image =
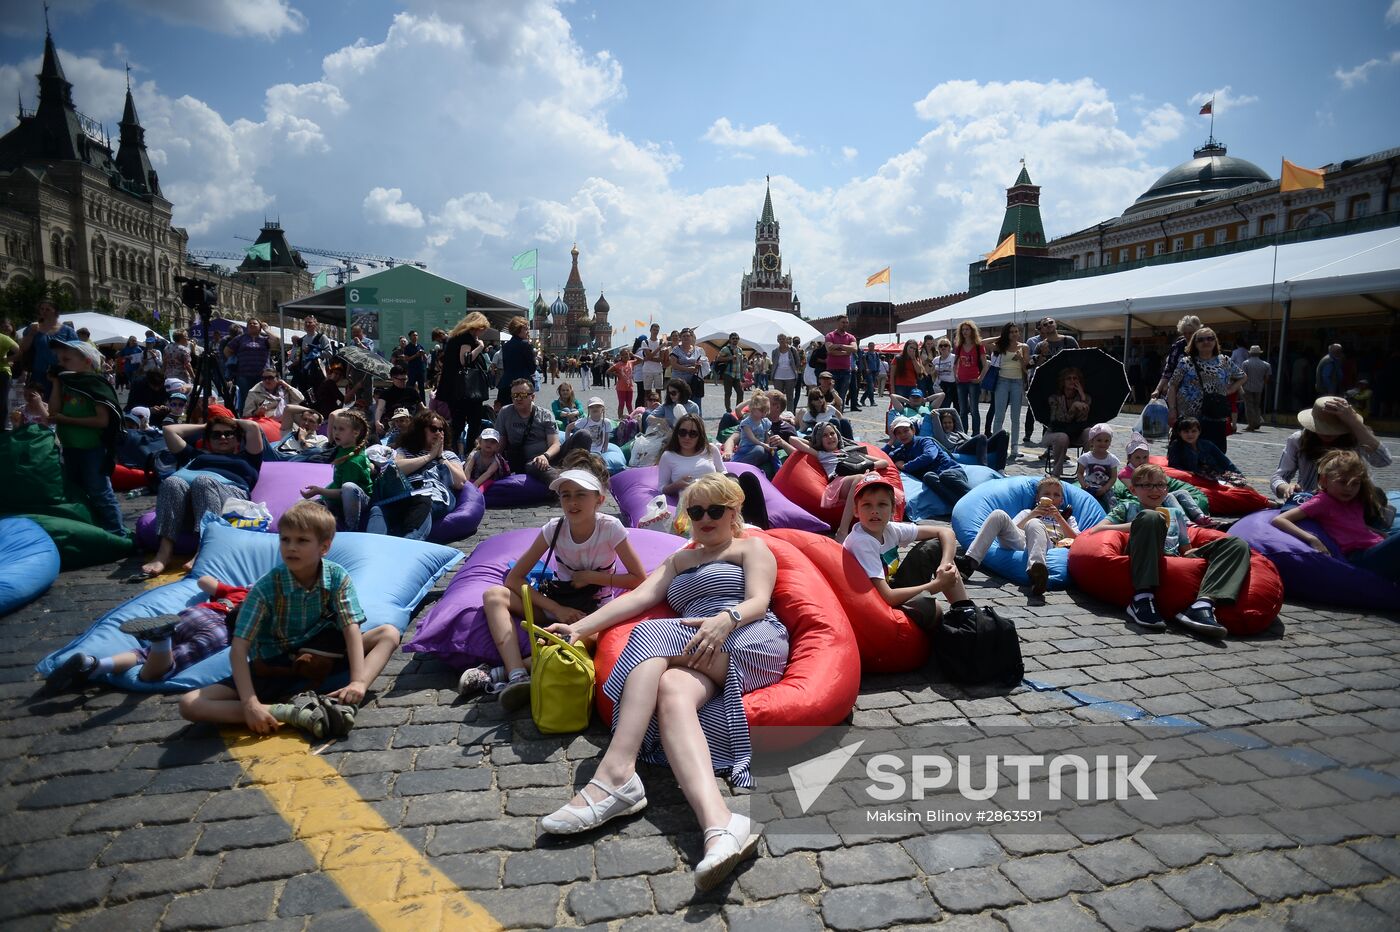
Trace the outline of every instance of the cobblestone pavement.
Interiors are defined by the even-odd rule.
[[[1044,606],[1028,606],[1022,590],[978,576],[972,593],[1016,620],[1032,686],[1003,693],[969,693],[942,681],[936,670],[864,678],[854,724],[1093,722],[1126,715],[1185,716],[1213,727],[1292,722],[1331,730],[1321,767],[1235,774],[1203,748],[1185,745],[1169,765],[1175,788],[1199,801],[1193,824],[1163,835],[1099,828],[1076,834],[973,834],[897,838],[771,837],[758,859],[710,894],[696,895],[691,870],[703,846],[692,817],[669,776],[644,767],[652,805],[614,830],[572,839],[539,838],[535,820],[591,775],[607,733],[598,723],[582,736],[542,737],[525,717],[505,720],[494,703],[459,700],[452,670],[401,654],[377,682],[350,739],[329,746],[322,756],[386,826],[505,927],[848,929],[937,926],[945,929],[1126,930],[1200,925],[1236,929],[1394,929],[1400,922],[1400,807],[1395,803],[1400,743],[1400,618],[1289,604],[1269,635],[1207,646],[1177,634],[1136,635],[1117,611],[1077,594],[1052,593]],[[171,698],[100,691],[54,698],[39,695],[33,664],[132,593],[115,582],[133,569],[132,562],[65,574],[48,594],[0,623],[0,840],[0,922],[7,928],[354,928],[371,923],[346,887],[330,882],[317,864],[339,840],[287,822],[274,790],[262,791],[216,730],[182,723]],[[1268,477],[1286,431],[1270,428],[1232,441],[1229,452],[1253,478]],[[497,531],[543,524],[549,508],[491,512],[465,550]],[[1262,821],[1249,791],[1227,792],[1248,779],[1292,811]],[[869,434],[878,420],[867,408],[856,421]],[[153,504],[146,498],[123,502],[129,516]],[[1379,476],[1386,487],[1400,488],[1400,469]],[[408,873],[388,896],[412,894]],[[425,916],[416,928],[452,921]]]

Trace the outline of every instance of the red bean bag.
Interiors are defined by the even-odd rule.
[[[884,673],[907,672],[921,668],[927,661],[930,650],[928,636],[900,609],[888,605],[875,589],[870,579],[853,556],[832,538],[795,530],[772,530],[766,534],[791,543],[816,566],[831,586],[852,627],[860,654],[862,671]]]
[[[795,504],[824,521],[834,529],[842,515],[844,503],[827,509],[821,507],[820,502],[827,485],[826,475],[814,457],[804,453],[798,453],[788,457],[773,479],[773,485]],[[862,448],[866,454],[882,462],[879,472],[893,483],[895,494],[895,507],[893,520],[903,520],[905,499],[899,470],[881,449],[866,443]]]
[[[1069,572],[1075,584],[1089,594],[1115,605],[1126,608],[1134,593],[1127,550],[1128,533],[1124,531],[1101,531],[1076,537],[1069,554]],[[1232,605],[1217,605],[1216,616],[1231,635],[1257,634],[1272,625],[1283,605],[1283,583],[1274,564],[1257,551],[1251,550],[1250,568],[1238,600]],[[1206,563],[1202,559],[1165,557],[1157,594],[1158,609],[1164,617],[1169,617],[1189,606],[1194,599],[1205,573]],[[1190,543],[1194,548],[1226,535],[1218,530],[1190,527]]]
[[[797,547],[770,535],[765,538],[779,565],[771,606],[778,619],[789,629],[790,651],[786,670],[781,681],[744,695],[744,706],[751,729],[766,726],[790,726],[758,733],[753,736],[755,747],[776,748],[792,747],[811,739],[819,728],[840,723],[852,712],[858,691],[861,669],[860,655],[851,627],[830,584]],[[600,634],[594,657],[598,710],[605,722],[612,722],[613,707],[601,688],[625,646],[632,628],[643,619],[673,617],[671,610],[664,603],[629,621],[621,623]]]
[[[250,419],[257,424],[263,433],[267,443],[276,443],[282,439],[282,434],[280,420],[267,417],[258,417]]]
[[[1237,516],[1246,515],[1267,508],[1274,507],[1274,503],[1253,488],[1226,485],[1200,475],[1168,466],[1166,458],[1161,456],[1151,456],[1149,462],[1161,466],[1169,477],[1190,483],[1203,491],[1209,503],[1209,513],[1213,516]]]
[[[147,475],[144,470],[117,464],[111,477],[111,484],[114,491],[123,492],[146,488],[147,482]]]

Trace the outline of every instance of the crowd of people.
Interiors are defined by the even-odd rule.
[[[56,428],[63,469],[110,531],[126,533],[109,478],[112,461],[135,434],[162,446],[154,479],[159,547],[137,576],[148,579],[174,569],[176,541],[210,515],[247,502],[269,457],[325,462],[333,467],[329,485],[308,487],[279,520],[280,565],[248,587],[201,578],[208,600],[167,619],[141,619],[124,626],[144,647],[106,658],[75,652],[49,677],[51,689],[71,688],[101,673],[132,669],[155,682],[228,646],[233,676],[180,697],[186,719],[244,725],[260,735],[287,724],[324,739],[349,732],[358,706],[400,642],[392,625],[360,631],[365,618],[352,579],[327,556],[336,533],[353,530],[422,540],[454,507],[468,483],[480,488],[520,472],[547,486],[559,508],[481,604],[500,662],[464,670],[458,685],[464,695],[488,694],[512,710],[529,702],[532,657],[520,648],[523,585],[554,635],[577,644],[644,612],[600,690],[613,702],[612,735],[594,778],[540,823],[549,834],[586,832],[648,805],[637,762],[670,765],[705,837],[695,882],[706,890],[756,849],[761,828],[729,807],[712,776],[723,771],[736,786],[751,786],[749,734],[742,696],[782,679],[793,645],[771,605],[779,562],[749,526],[767,527],[762,485],[754,475],[725,472],[730,461],[775,474],[790,457],[811,457],[825,481],[820,506],[842,511],[834,535],[881,599],[926,632],[978,611],[965,586],[995,545],[1023,553],[1032,601],[1043,601],[1050,580],[1046,553],[1088,534],[1124,531],[1134,593],[1126,614],[1144,633],[1174,627],[1204,638],[1225,636],[1215,608],[1237,600],[1249,569],[1250,544],[1230,536],[1192,547],[1190,526],[1212,524],[1183,482],[1152,462],[1147,440],[1096,418],[1081,370],[1058,368],[1044,426],[1047,469],[1030,508],[990,512],[964,549],[946,525],[892,520],[904,493],[856,436],[849,414],[886,397],[890,410],[880,451],[894,468],[953,504],[971,491],[967,460],[1004,470],[1031,440],[1034,420],[1020,411],[1035,370],[1077,343],[1047,317],[1027,343],[1013,322],[988,338],[967,320],[948,338],[907,341],[892,361],[859,346],[843,317],[825,339],[806,346],[784,335],[771,352],[749,353],[736,333],[711,358],[688,328],[664,338],[656,324],[633,348],[563,363],[536,353],[524,318],[513,319],[499,348],[486,343],[487,319],[476,312],[424,344],[411,332],[393,350],[384,384],[346,366],[314,323],[287,355],[254,319],[216,350],[224,365],[209,397],[189,405],[200,364],[182,333],[163,345],[129,342],[112,369],[94,345],[63,329],[50,305],[25,337],[30,388],[47,406],[31,422]],[[1388,579],[1400,575],[1400,540],[1369,475],[1392,459],[1355,404],[1333,392],[1301,411],[1272,480],[1278,528],[1326,552],[1310,521],[1325,529],[1351,563]],[[1219,484],[1245,481],[1226,451],[1234,397],[1244,392],[1247,429],[1258,412],[1259,372],[1221,352],[1214,331],[1186,319],[1154,393],[1165,402],[1171,435],[1164,452],[1171,467]],[[643,439],[653,440],[659,492],[673,497],[691,543],[647,574],[622,521],[604,512],[612,449],[636,466]],[[1186,610],[1164,615],[1156,602],[1165,554],[1204,560],[1205,577]],[[1060,475],[1070,447],[1080,448],[1070,481],[1100,502],[1108,519],[1081,528]],[[615,405],[597,394],[581,399],[567,376],[576,364],[589,386],[615,385]],[[724,405],[712,440],[702,409],[707,394]],[[984,380],[998,370],[987,418],[980,411]],[[540,561],[554,570],[548,581],[532,573]],[[374,350],[361,331],[351,343]],[[557,382],[548,405],[538,394]],[[346,685],[320,688],[338,674]]]

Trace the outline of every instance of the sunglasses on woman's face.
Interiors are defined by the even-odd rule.
[[[695,429],[677,429],[676,434],[681,437],[690,438],[697,438],[700,436],[700,432]]]
[[[209,434],[209,439],[214,440],[218,440],[231,439],[236,437],[238,433],[229,431],[214,431]]]
[[[686,510],[687,515],[691,518],[692,521],[697,521],[706,516],[713,520],[717,520],[723,517],[728,510],[728,506],[720,504],[713,504],[707,507],[696,505],[689,506]]]

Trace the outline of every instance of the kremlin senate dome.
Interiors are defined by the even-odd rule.
[[[1237,187],[1258,182],[1271,182],[1271,176],[1256,165],[1246,160],[1228,156],[1225,145],[1212,141],[1194,151],[1192,159],[1173,168],[1164,174],[1124,212],[1125,216],[1171,203],[1218,193]]]

